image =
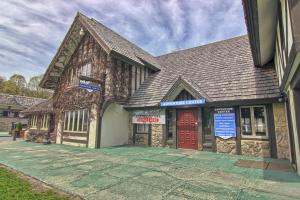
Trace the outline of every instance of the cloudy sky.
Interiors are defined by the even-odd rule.
[[[8,77],[15,73],[24,75],[27,79],[32,76],[40,74],[45,71],[66,33],[75,16],[77,11],[79,11],[90,17],[94,18],[154,55],[159,55],[170,52],[176,49],[188,48],[240,35],[246,34],[246,30],[245,26],[241,0],[72,0],[2,0],[0,3],[0,76],[4,76]]]

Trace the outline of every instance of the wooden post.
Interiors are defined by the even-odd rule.
[[[240,111],[239,106],[235,106],[234,109],[235,109],[236,127],[237,131],[236,146],[236,152],[239,156],[240,155],[242,154],[241,149],[241,128],[240,115]]]
[[[203,150],[203,138],[202,123],[202,109],[201,107],[197,109],[199,110],[198,113],[198,150]]]

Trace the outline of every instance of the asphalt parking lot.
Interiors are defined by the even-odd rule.
[[[295,172],[290,172],[239,167],[234,165],[237,161],[243,159],[260,161],[265,159],[197,151],[192,151],[164,148],[152,148],[127,146],[121,147],[97,149],[91,149],[72,147],[61,145],[45,145],[20,141],[15,142],[3,140],[0,144],[0,163],[9,166],[58,188],[73,194],[79,195],[86,199],[212,199],[260,199],[287,200],[300,198],[300,178]],[[286,161],[266,159],[271,162],[286,162]]]

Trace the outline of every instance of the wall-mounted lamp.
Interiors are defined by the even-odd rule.
[[[281,92],[280,95],[279,99],[278,97],[278,102],[282,103],[287,101],[287,94],[285,92]]]
[[[82,27],[81,28],[79,32],[79,35],[82,36],[85,34],[85,33]]]

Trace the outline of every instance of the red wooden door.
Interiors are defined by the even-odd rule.
[[[198,118],[197,109],[192,109],[194,110],[179,110],[178,113],[177,123],[178,143],[178,148],[191,149],[198,149]]]

